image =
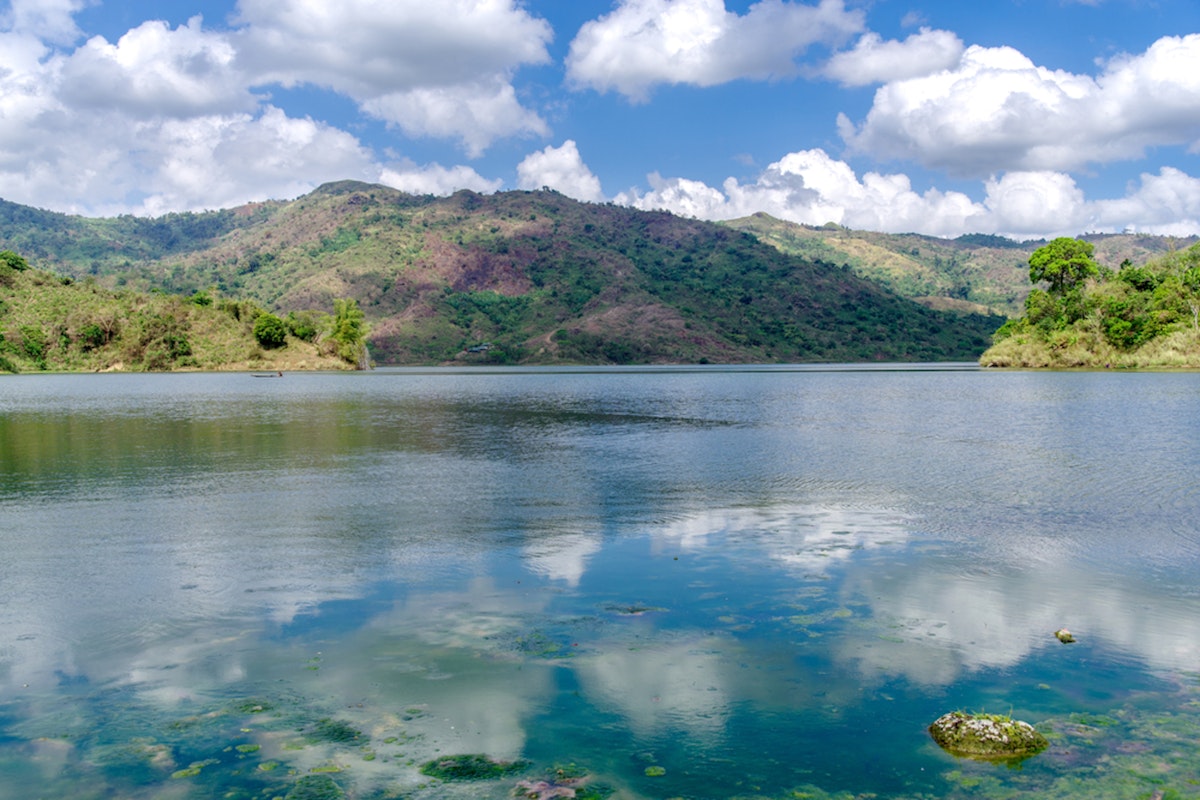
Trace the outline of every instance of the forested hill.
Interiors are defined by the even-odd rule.
[[[49,213],[7,203],[0,206],[0,248],[15,250],[39,268],[120,288],[252,299],[274,310],[328,309],[337,298],[356,299],[369,324],[371,353],[379,363],[712,363],[976,359],[1003,317],[933,311],[859,276],[841,263],[784,253],[752,235],[722,225],[610,205],[579,203],[553,191],[454,194],[449,198],[415,197],[381,186],[342,181],[292,201],[264,203],[202,214],[176,214],[151,220],[130,217],[96,220]]]
[[[1029,279],[1029,258],[1034,251],[1048,242],[1041,240],[1018,241],[995,235],[967,234],[950,240],[919,234],[893,234],[853,230],[832,224],[816,227],[787,222],[760,213],[724,224],[753,234],[787,253],[842,264],[864,277],[934,308],[948,308],[966,311],[989,311],[1015,317],[1023,313],[1025,300],[1032,288]],[[1123,262],[1138,264],[1169,253],[1181,251],[1197,243],[1200,238],[1136,234],[1083,234],[1079,238],[1092,244],[1098,264],[1117,270]]]

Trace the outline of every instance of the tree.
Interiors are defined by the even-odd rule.
[[[365,316],[354,299],[334,299],[334,317],[330,337],[336,344],[337,354],[346,361],[355,365],[360,369],[365,369],[370,365],[366,347],[366,331]]]
[[[1049,292],[1053,295],[1062,296],[1079,286],[1088,278],[1097,276],[1100,272],[1099,265],[1092,259],[1094,247],[1091,243],[1066,237],[1060,237],[1037,249],[1030,257],[1030,280],[1034,283],[1045,281],[1050,284]]]
[[[283,320],[272,314],[264,312],[256,318],[253,328],[253,334],[260,344],[268,349],[280,347],[286,343],[287,328]]]

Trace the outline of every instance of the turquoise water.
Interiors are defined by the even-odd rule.
[[[11,376],[0,387],[0,798],[511,797],[517,781],[554,777],[556,767],[587,774],[587,791],[616,798],[849,797],[1200,797],[1200,598],[1195,577],[1200,555],[1200,374],[992,373],[965,367],[552,370],[382,370],[367,374],[293,374],[271,381],[238,374]],[[1049,750],[1016,766],[955,759],[934,745],[925,727],[946,710],[1010,713],[1049,735]],[[529,764],[513,775],[477,783],[444,782],[419,772],[424,762],[470,753]],[[1062,646],[1052,632],[1065,625],[1079,642]]]

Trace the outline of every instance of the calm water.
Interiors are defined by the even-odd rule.
[[[241,374],[18,376],[0,378],[0,798],[511,797],[514,785],[573,763],[598,795],[618,798],[849,797],[1200,797],[1200,374],[986,373],[971,369],[894,367],[533,371],[382,370],[368,374],[294,374],[268,381]],[[1017,767],[954,759],[929,740],[926,725],[954,709],[1010,713],[1046,731],[1052,747]],[[531,762],[522,774],[481,783],[441,783],[417,771],[429,759],[472,753]],[[1066,625],[1080,641],[1062,646],[1051,633]]]

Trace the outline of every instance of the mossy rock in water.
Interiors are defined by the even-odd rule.
[[[300,778],[286,795],[284,800],[341,800],[345,797],[345,793],[337,783],[328,775],[313,775]]]
[[[493,760],[485,755],[475,754],[449,756],[431,760],[421,765],[420,772],[425,775],[449,781],[473,781],[494,779],[526,770],[529,766],[529,762],[523,761],[506,762]]]
[[[953,755],[989,760],[1005,760],[1025,758],[1037,754],[1047,747],[1048,741],[1028,723],[1001,715],[983,714],[969,714],[957,711],[942,715],[929,726],[929,732],[936,743]]]

